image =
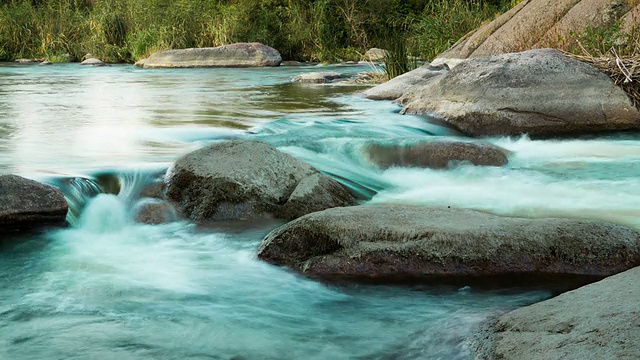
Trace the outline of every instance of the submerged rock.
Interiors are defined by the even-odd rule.
[[[274,264],[285,265],[312,276],[384,280],[407,279],[422,280],[436,277],[525,275],[529,276],[570,275],[606,276],[640,265],[640,232],[618,225],[602,222],[552,218],[534,219],[502,217],[473,210],[380,205],[334,208],[301,217],[273,231],[264,238],[258,252],[258,257]]]
[[[215,47],[203,48],[178,49],[161,51],[151,54],[149,58],[136,62],[145,68],[183,68],[206,67],[243,67],[266,66],[279,66],[282,60],[280,53],[276,50],[260,43],[255,42],[253,43],[237,43]]]
[[[399,98],[413,86],[416,85],[425,85],[446,73],[448,69],[446,66],[436,67],[427,64],[408,72],[398,76],[388,81],[367,90],[363,93],[365,98],[376,100],[395,100]]]
[[[138,222],[152,225],[164,224],[179,220],[177,214],[172,204],[166,201],[149,198],[148,199],[144,199],[137,204],[134,218]]]
[[[325,71],[327,72],[318,72],[306,73],[295,76],[292,80],[293,82],[306,83],[330,83],[338,81],[343,81],[352,77],[352,75],[338,73],[336,72]]]
[[[340,185],[332,179],[321,174],[309,165],[262,142],[254,141],[235,140],[218,143],[185,155],[177,161],[167,174],[167,196],[175,205],[178,211],[197,223],[205,223],[209,221],[264,218],[270,217],[292,219],[308,213],[338,206],[346,206],[355,204],[355,199]]]
[[[475,351],[475,359],[636,359],[640,353],[640,284],[640,268],[636,267],[623,273],[560,295],[552,299],[519,309],[499,317],[498,320],[475,335],[470,344]]]
[[[557,50],[541,49],[465,61],[442,76],[424,86],[414,87],[398,100],[404,105],[403,114],[430,114],[444,120],[470,136],[515,135],[526,133],[535,136],[593,133],[606,131],[640,129],[640,114],[623,91],[604,73],[582,62],[568,58]]]
[[[388,168],[393,166],[406,167],[422,167],[439,169],[448,167],[452,164],[458,162],[469,162],[475,165],[494,166],[502,166],[508,164],[507,151],[488,143],[478,143],[458,141],[432,141],[409,145],[391,145],[371,144],[366,146],[364,150],[369,161],[382,168]]]
[[[19,230],[29,230],[43,226],[62,225],[65,221],[68,209],[68,205],[60,189],[15,175],[0,175],[0,232]]]

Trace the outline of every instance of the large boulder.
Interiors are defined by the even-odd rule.
[[[549,47],[567,49],[576,45],[576,41],[580,35],[586,32],[596,33],[601,29],[614,30],[616,21],[623,20],[622,34],[629,34],[638,26],[640,18],[633,16],[634,12],[633,6],[639,7],[637,0],[523,0],[513,8],[491,22],[486,24],[464,37],[448,50],[438,56],[433,63],[450,62],[454,59],[476,58],[537,48],[544,48]]]
[[[405,105],[404,114],[429,114],[443,119],[470,136],[515,135],[525,133],[535,136],[547,136],[636,129],[640,128],[640,114],[628,97],[607,75],[589,65],[567,57],[557,50],[542,49],[469,60],[457,66],[444,75],[422,87],[414,87],[398,101]]]
[[[176,206],[177,210],[194,221],[201,223],[212,221],[271,217],[287,219],[292,219],[316,211],[338,206],[346,206],[355,204],[355,199],[340,185],[334,180],[323,175],[309,165],[262,142],[254,141],[235,140],[218,143],[185,155],[177,161],[167,174],[167,196]]]
[[[386,82],[369,89],[364,92],[364,97],[373,100],[395,100],[399,98],[414,85],[426,85],[431,81],[444,74],[449,68],[445,66],[435,67],[427,64],[425,65],[398,76]]]
[[[271,263],[288,266],[309,275],[318,277],[392,280],[397,279],[426,279],[436,277],[522,275],[530,276],[577,275],[606,276],[640,265],[640,232],[618,225],[603,222],[553,218],[535,219],[501,217],[482,212],[462,209],[378,205],[336,208],[303,216],[269,233],[259,248],[258,257]]]
[[[145,68],[183,68],[206,67],[246,67],[279,66],[282,60],[280,53],[276,50],[268,46],[258,43],[237,43],[210,48],[197,48],[166,50],[153,53],[150,57],[142,61],[135,63]]]
[[[475,350],[475,359],[622,359],[637,359],[640,354],[640,270],[638,267],[606,279],[563,294],[552,299],[519,309],[502,316],[495,322],[478,333],[471,341],[471,348]]]
[[[502,166],[508,164],[507,151],[489,143],[470,142],[443,140],[404,145],[393,144],[389,145],[381,144],[369,144],[364,147],[364,151],[369,161],[382,168],[396,167],[422,167],[438,169],[447,168],[452,164],[460,162],[468,162],[475,165],[494,166]]]
[[[15,175],[0,175],[0,232],[4,232],[18,230],[28,230],[43,226],[60,225],[64,224],[68,209],[68,205],[60,189]]]

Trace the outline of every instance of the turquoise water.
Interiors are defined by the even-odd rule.
[[[640,136],[615,134],[597,138],[533,141],[527,138],[496,138],[487,140],[511,151],[510,165],[504,168],[484,168],[462,165],[447,171],[395,168],[383,171],[369,164],[361,149],[369,142],[409,142],[434,137],[456,137],[460,134],[417,117],[400,115],[393,103],[368,101],[359,94],[365,87],[354,85],[304,85],[289,83],[294,75],[320,69],[316,67],[287,67],[264,69],[212,69],[144,70],[128,66],[89,68],[73,64],[44,66],[0,64],[0,172],[20,174],[62,187],[74,209],[72,228],[0,242],[0,359],[465,359],[470,356],[465,343],[476,325],[494,315],[549,297],[551,288],[485,288],[475,284],[402,286],[326,284],[307,279],[290,271],[258,261],[255,255],[260,239],[279,223],[258,223],[202,229],[184,222],[155,226],[137,224],[131,221],[141,187],[155,180],[177,157],[214,141],[232,138],[261,139],[311,164],[345,184],[364,201],[424,205],[447,205],[474,208],[501,214],[538,217],[551,215],[608,220],[640,228]],[[367,67],[325,67],[320,70],[361,71]]]

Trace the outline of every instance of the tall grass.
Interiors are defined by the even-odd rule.
[[[20,57],[56,59],[79,59],[88,52],[108,62],[131,62],[147,56],[154,51],[162,49],[213,46],[242,41],[258,41],[278,49],[285,59],[330,62],[344,60],[358,60],[369,47],[385,47],[388,29],[402,29],[402,36],[415,44],[408,51],[415,56],[431,58],[482,22],[493,17],[497,10],[512,0],[236,0],[0,0],[0,60],[12,60]]]
[[[428,59],[432,59],[449,48],[464,35],[479,27],[484,23],[492,20],[510,5],[511,1],[501,4],[497,4],[476,0],[432,0],[412,24],[411,34],[418,47],[417,51]]]

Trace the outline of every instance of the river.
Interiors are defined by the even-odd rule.
[[[215,141],[234,138],[263,140],[335,177],[365,202],[466,207],[500,214],[532,217],[553,216],[606,220],[640,228],[640,135],[623,134],[573,139],[533,140],[526,137],[486,139],[511,151],[510,164],[503,168],[479,167],[461,164],[450,170],[395,168],[381,171],[368,163],[361,150],[367,143],[411,142],[434,137],[460,137],[459,133],[416,116],[403,116],[392,102],[365,100],[360,93],[366,88],[358,85],[303,85],[289,82],[294,75],[321,69],[317,67],[281,67],[277,68],[142,70],[132,66],[84,67],[77,64],[57,64],[49,66],[0,64],[0,173],[14,173],[62,187],[72,208],[69,228],[0,241],[0,359],[467,359],[470,355],[466,342],[476,326],[495,315],[551,297],[551,286],[497,288],[475,284],[428,285],[334,284],[317,282],[256,259],[256,250],[263,236],[279,223],[258,223],[203,229],[183,221],[159,226],[138,224],[132,220],[141,187],[156,179],[177,157]],[[354,73],[368,68],[356,66],[320,68]]]

